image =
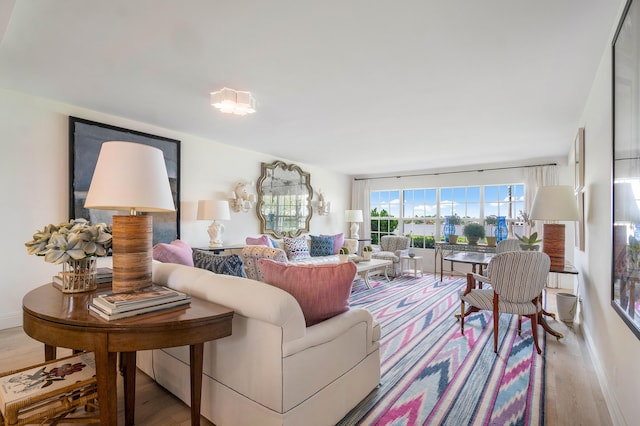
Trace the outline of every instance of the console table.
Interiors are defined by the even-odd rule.
[[[50,360],[55,358],[56,347],[93,351],[95,355],[96,372],[100,410],[100,424],[105,425],[117,425],[117,407],[116,364],[118,352],[122,355],[121,368],[124,374],[125,398],[125,424],[131,426],[134,421],[136,351],[190,345],[191,411],[191,425],[200,425],[203,349],[204,342],[213,340],[231,335],[234,310],[196,298],[191,299],[190,305],[113,321],[107,321],[91,314],[87,308],[95,295],[110,289],[74,294],[63,293],[50,283],[37,288],[26,294],[23,299],[23,329],[29,336],[45,344],[45,359]]]
[[[434,249],[434,273],[437,274],[437,258],[440,257],[440,281],[443,281],[443,273],[444,257],[459,251],[482,253],[496,253],[496,247],[481,244],[475,245],[470,245],[466,243],[459,243],[453,244],[445,242],[435,242]]]

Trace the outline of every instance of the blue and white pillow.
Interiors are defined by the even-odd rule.
[[[206,269],[218,274],[222,274],[247,278],[243,262],[240,256],[236,254],[228,255],[217,255],[201,250],[194,250],[193,253],[194,266],[198,268]]]
[[[334,236],[315,236],[311,235],[310,254],[311,257],[322,256],[328,256],[333,254],[334,242]]]
[[[283,237],[284,248],[288,258],[291,261],[302,259],[306,259],[310,258],[309,248],[307,244],[306,237],[302,236],[300,237],[291,238],[287,237]]]

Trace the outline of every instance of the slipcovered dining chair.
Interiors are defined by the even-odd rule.
[[[494,338],[494,352],[497,352],[499,315],[503,313],[518,314],[518,333],[521,333],[521,315],[530,318],[534,342],[537,353],[541,353],[537,334],[538,316],[541,311],[541,294],[547,281],[550,267],[550,260],[547,254],[541,252],[525,251],[512,251],[498,254],[490,261],[491,271],[491,277],[475,274],[467,274],[467,288],[460,294],[461,304],[461,333],[464,334],[464,318],[471,313],[483,310],[489,310],[493,312]],[[476,280],[491,284],[491,289],[476,289]],[[471,306],[465,313],[465,302]]]
[[[521,251],[520,242],[518,239],[509,238],[511,239],[506,239],[499,242],[496,246],[496,254],[513,251]],[[483,275],[490,278],[490,263],[486,269]]]
[[[387,268],[387,275],[394,278],[400,274],[400,257],[408,255],[411,241],[409,237],[390,235],[385,235],[380,238],[380,243],[379,247],[374,247],[372,254],[372,258],[377,259],[391,260],[393,262],[391,266]]]
[[[512,251],[521,251],[520,242],[518,239],[513,238],[509,238],[501,241],[496,245],[496,253],[502,253]]]

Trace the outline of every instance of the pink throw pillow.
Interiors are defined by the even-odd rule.
[[[321,236],[331,236],[335,239],[334,240],[333,254],[338,254],[340,249],[344,246],[345,236],[344,238],[344,233],[338,233],[340,234],[330,235],[326,235],[322,234]]]
[[[175,263],[194,267],[192,251],[191,247],[187,244],[180,240],[173,240],[170,244],[164,243],[158,243],[153,248],[153,259],[165,263]]]
[[[247,246],[248,245],[253,245],[264,246],[268,247],[273,248],[273,246],[271,242],[271,239],[266,235],[262,235],[261,237],[255,238],[251,237],[247,237],[245,241]]]
[[[264,281],[268,284],[278,287],[290,293],[298,302],[303,312],[307,327],[313,325],[349,310],[349,297],[357,269],[355,263],[349,262],[334,264],[306,265],[298,265],[286,264],[268,259],[260,259],[258,264],[264,276]]]

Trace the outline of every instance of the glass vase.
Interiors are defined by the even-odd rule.
[[[456,225],[450,222],[451,216],[446,216],[445,219],[445,224],[443,229],[443,233],[445,236],[445,242],[449,243],[449,235],[456,235]]]
[[[62,280],[62,292],[67,293],[75,293],[91,291],[97,289],[97,283],[96,279],[97,275],[97,261],[95,257],[91,257],[78,260],[71,260],[63,263]]]
[[[504,216],[497,216],[497,225],[495,231],[495,235],[497,243],[498,242],[505,240],[508,236],[508,230],[506,222],[506,217]]]

